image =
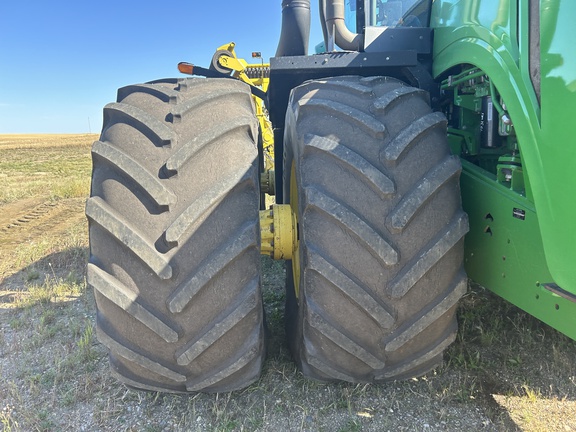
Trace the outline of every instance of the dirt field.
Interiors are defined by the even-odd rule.
[[[429,431],[576,431],[576,343],[473,284],[462,302],[459,312],[460,335],[445,355],[445,365],[422,378],[379,385],[334,383],[324,384],[304,379],[294,366],[283,343],[284,272],[282,264],[263,258],[263,286],[270,333],[268,356],[261,380],[242,391],[224,394],[174,395],[129,390],[109,375],[106,352],[94,336],[94,301],[84,279],[88,243],[84,204],[89,192],[90,170],[90,146],[97,135],[0,135],[0,424],[4,431]]]

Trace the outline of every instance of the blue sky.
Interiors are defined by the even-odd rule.
[[[181,76],[175,66],[182,60],[207,67],[217,46],[234,41],[239,55],[249,59],[251,51],[261,51],[265,60],[274,55],[280,31],[281,15],[281,0],[217,1],[188,0],[164,1],[117,1],[7,0],[0,2],[0,133],[98,133],[102,125],[102,107],[115,100],[117,87],[161,78]],[[311,48],[321,40],[316,2],[312,0],[312,28]]]

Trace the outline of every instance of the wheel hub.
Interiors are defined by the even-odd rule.
[[[291,260],[297,247],[297,239],[296,218],[289,204],[274,204],[269,209],[260,211],[261,243],[261,254],[268,255],[277,260],[284,259]]]

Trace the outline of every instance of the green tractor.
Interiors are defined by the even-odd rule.
[[[120,88],[116,102],[105,106],[102,135],[93,147],[92,190],[86,208],[90,231],[88,281],[96,296],[98,338],[109,349],[112,371],[127,385],[142,389],[176,392],[219,392],[242,388],[258,379],[265,354],[266,336],[260,277],[260,254],[286,260],[286,330],[291,353],[305,376],[324,381],[379,382],[422,375],[436,366],[457,334],[456,308],[470,278],[576,340],[576,224],[569,221],[576,212],[576,202],[569,193],[576,190],[576,147],[570,144],[576,135],[576,60],[572,48],[576,2],[553,0],[319,0],[324,42],[309,56],[310,0],[284,0],[281,36],[276,56],[267,63],[250,64],[236,57],[233,43],[219,47],[208,69],[182,62],[178,69],[198,77],[161,80]],[[267,208],[266,195],[274,195],[275,204]]]

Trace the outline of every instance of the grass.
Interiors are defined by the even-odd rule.
[[[576,430],[576,343],[476,285],[471,286],[458,311],[460,327],[456,342],[446,351],[444,365],[421,378],[378,385],[316,382],[303,378],[292,361],[284,342],[284,264],[262,257],[264,299],[270,334],[267,359],[260,380],[245,389],[234,393],[179,395],[133,391],[118,383],[110,373],[105,349],[97,341],[94,334],[95,308],[93,296],[84,279],[88,242],[82,202],[86,195],[90,172],[89,144],[95,137],[11,137],[0,136],[0,170],[11,183],[0,192],[0,209],[18,205],[23,200],[55,201],[60,209],[66,203],[76,203],[60,216],[71,221],[61,227],[53,226],[43,235],[33,236],[8,248],[0,246],[0,424],[4,431],[100,430],[105,431],[243,431],[266,430],[352,431],[493,430]],[[10,179],[21,172],[20,182]],[[50,172],[50,176],[33,174],[37,172]]]
[[[70,272],[66,278],[57,277],[56,275],[47,277],[45,281],[41,284],[32,284],[26,285],[19,291],[13,295],[13,300],[10,306],[14,308],[30,308],[39,305],[45,305],[52,302],[61,302],[75,300],[85,292],[85,284],[82,277],[77,276],[75,272]],[[48,315],[44,318],[45,322],[50,320]]]
[[[9,405],[5,405],[0,413],[0,423],[2,426],[4,432],[10,432],[14,430],[18,429],[19,426],[17,421],[15,421],[12,415],[15,407]]]

